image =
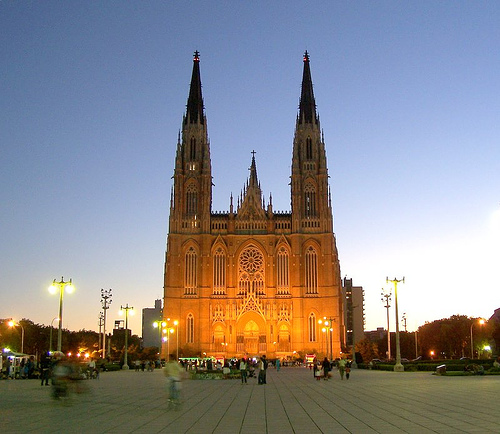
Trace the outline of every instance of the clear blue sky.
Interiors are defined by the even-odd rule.
[[[380,293],[387,277],[407,277],[399,292],[400,313],[406,312],[410,331],[427,321],[459,314],[489,317],[500,304],[500,232],[491,221],[500,208],[500,3],[477,1],[239,2],[0,1],[0,203],[1,316],[47,324],[57,315],[57,299],[45,290],[54,278],[72,278],[78,291],[65,298],[64,327],[96,330],[101,288],[113,288],[114,295],[108,319],[113,322],[122,303],[143,309],[162,296],[164,255],[176,141],[186,103],[194,50],[200,50],[202,81],[210,139],[214,182],[213,210],[228,210],[231,191],[236,197],[246,181],[253,148],[256,152],[258,175],[266,198],[272,192],[274,210],[290,210],[289,181],[293,134],[301,83],[303,51],[309,50],[318,111],[325,134],[341,272],[365,288],[367,330],[386,325]],[[141,334],[139,314],[131,321],[134,333]]]

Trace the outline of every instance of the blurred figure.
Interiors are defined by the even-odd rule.
[[[330,363],[327,357],[325,357],[322,363],[323,376],[324,380],[328,380],[329,378],[330,367]]]
[[[169,391],[168,408],[173,408],[177,409],[181,403],[180,398],[181,382],[183,371],[182,366],[178,363],[173,354],[171,354],[170,359],[163,369],[164,374],[167,378],[167,386]]]
[[[346,360],[342,358],[342,359],[339,360],[338,364],[338,368],[341,379],[342,380],[343,380],[345,371],[346,364]]]

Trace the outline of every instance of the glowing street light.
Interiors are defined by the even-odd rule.
[[[75,289],[72,283],[72,278],[67,282],[64,281],[62,277],[60,282],[53,281],[52,285],[49,288],[49,292],[54,295],[59,289],[59,317],[58,315],[59,320],[58,339],[57,351],[61,351],[62,343],[62,333],[63,311],[63,295],[64,291],[69,292],[67,293],[72,293]]]
[[[176,320],[174,320],[174,325],[176,329],[176,359],[178,362],[179,358],[179,342],[178,338],[179,326],[179,322]]]
[[[24,327],[18,322],[16,322],[12,320],[11,319],[8,323],[9,326],[12,327],[20,326],[22,331],[21,344],[21,353],[25,354],[24,353]]]
[[[475,323],[475,321],[472,321],[470,329],[471,345],[471,359],[474,359],[474,353],[473,336],[473,327]],[[478,320],[478,324],[481,325],[485,324],[485,320],[481,318],[481,319]]]
[[[395,300],[395,315],[396,319],[395,323],[396,333],[396,363],[394,367],[394,371],[399,372],[404,372],[404,367],[401,362],[400,340],[399,331],[399,320],[398,307],[397,286],[398,282],[405,282],[405,278],[399,279],[399,280],[395,278],[390,280],[387,276],[386,278],[386,283],[391,282],[394,284],[395,292],[394,290]]]
[[[161,363],[162,344],[163,340],[162,333],[166,332],[163,330],[164,328],[168,324],[164,321],[160,321],[158,320],[153,322],[153,327],[158,329],[159,337],[159,359]]]
[[[330,350],[329,352],[330,360],[333,360],[333,323],[335,320],[334,318],[325,316],[324,315],[323,320],[318,320],[318,322],[321,326],[322,323],[325,327],[322,328],[322,331],[328,335],[325,335],[326,341],[326,351],[328,355],[328,350]],[[330,348],[328,348],[328,343],[330,346]]]
[[[131,315],[135,314],[134,313],[133,307],[129,307],[128,302],[126,306],[121,306],[120,311],[120,315],[122,315],[124,310],[125,312],[125,344],[124,363],[122,369],[126,370],[129,369],[128,362],[128,320],[129,310]]]

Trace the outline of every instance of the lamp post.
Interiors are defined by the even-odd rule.
[[[61,351],[62,343],[62,333],[63,311],[63,296],[65,289],[67,293],[72,293],[75,289],[72,283],[72,279],[65,283],[63,276],[60,282],[58,282],[54,279],[53,283],[49,288],[49,293],[55,294],[59,288],[59,319],[58,338],[57,351]]]
[[[163,341],[162,333],[163,329],[167,324],[166,322],[157,320],[153,322],[153,327],[158,329],[159,335],[159,358],[161,364],[162,343]]]
[[[474,359],[474,354],[473,337],[473,326],[475,323],[475,321],[472,321],[470,329],[471,345],[471,359]],[[478,322],[481,326],[482,325],[485,323],[485,320],[481,318]]]
[[[134,308],[129,306],[127,302],[127,306],[121,306],[120,311],[120,315],[124,310],[125,312],[125,346],[124,359],[124,363],[122,367],[122,369],[126,370],[129,369],[128,362],[128,319],[129,311],[131,311],[130,314],[132,315],[134,311],[133,310]]]
[[[174,325],[176,328],[176,359],[178,362],[179,358],[179,343],[178,336],[179,322],[176,320],[174,320]]]
[[[59,317],[56,317],[52,319],[50,328],[49,343],[49,352],[51,355],[52,351],[52,343],[53,327],[53,323],[55,320],[59,321]]]
[[[22,333],[21,334],[21,353],[24,354],[24,335],[25,333],[24,328],[20,322],[16,322],[12,320],[11,319],[8,323],[9,326],[12,327],[20,326],[21,328]]]
[[[98,316],[99,335],[99,345],[98,343],[99,349],[99,353],[101,353],[101,358],[102,356],[102,346],[101,348],[102,339],[101,341],[102,335],[101,337],[103,323],[104,319],[104,313],[102,312],[100,312]]]
[[[382,296],[381,301],[385,302],[384,308],[385,307],[386,308],[387,318],[387,338],[388,344],[387,355],[389,361],[391,359],[391,355],[390,334],[390,329],[389,312],[390,304],[389,304],[391,299],[392,293],[390,290],[388,291],[383,288],[382,287],[382,291],[381,296]]]
[[[394,371],[399,372],[404,372],[404,367],[401,362],[400,342],[399,329],[399,322],[397,290],[397,285],[400,281],[404,283],[405,279],[404,277],[399,280],[396,278],[390,280],[386,276],[386,283],[391,282],[394,284],[395,306],[395,317],[396,323],[395,321],[396,329],[396,363],[394,367]]]
[[[329,356],[330,360],[333,360],[333,323],[335,320],[334,318],[325,316],[324,315],[323,320],[318,320],[319,325],[324,324],[325,328],[321,330],[328,333],[325,337],[326,339],[326,350],[327,356],[329,352]]]
[[[104,290],[106,289],[101,289],[101,303],[103,311],[103,326],[102,347],[103,351],[102,354],[102,358],[105,359],[106,353],[106,313],[110,306],[112,302],[111,297],[112,299],[112,289]]]

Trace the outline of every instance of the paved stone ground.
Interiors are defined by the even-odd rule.
[[[0,380],[0,432],[23,433],[29,432],[138,433],[384,433],[500,433],[500,376],[450,377],[439,377],[426,373],[401,373],[353,370],[351,379],[341,381],[336,370],[331,381],[315,381],[312,372],[305,368],[282,368],[279,372],[268,370],[267,385],[257,385],[253,377],[246,386],[238,380],[187,380],[182,383],[183,404],[179,410],[168,410],[165,378],[161,371],[149,372],[120,371],[101,374],[100,380],[86,380],[82,382],[88,388],[85,393],[72,395],[68,401],[55,401],[50,398],[49,387],[43,386],[36,380]]]

